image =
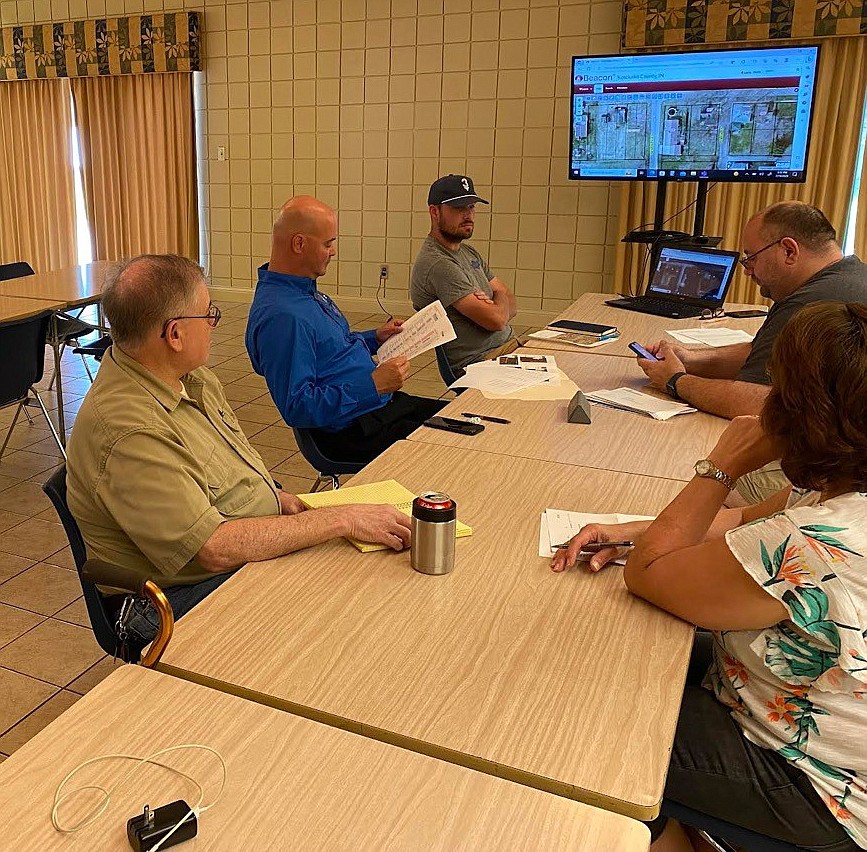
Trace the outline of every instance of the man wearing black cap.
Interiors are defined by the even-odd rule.
[[[502,281],[493,274],[477,251],[464,243],[473,235],[476,203],[489,204],[475,193],[473,182],[469,177],[451,174],[440,178],[431,185],[428,197],[431,229],[413,265],[410,282],[410,294],[414,309],[419,310],[438,299],[443,304],[457,334],[456,339],[445,345],[445,353],[453,370],[460,371],[468,364],[510,353],[519,345],[509,324],[516,312],[516,298]]]

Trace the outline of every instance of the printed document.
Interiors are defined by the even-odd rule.
[[[620,514],[602,514],[582,513],[556,509],[548,509],[540,515],[539,556],[550,557],[557,552],[557,544],[566,543],[580,531],[582,527],[592,523],[605,524],[617,524],[640,520],[652,520],[654,516],[644,516]],[[580,554],[579,559],[586,561],[591,559],[592,553]],[[619,565],[625,563],[625,558],[616,561]]]
[[[549,382],[550,377],[547,373],[536,370],[525,370],[499,364],[495,361],[485,361],[468,365],[465,375],[453,383],[449,388],[476,388],[500,394],[509,394],[530,387],[543,384]],[[559,372],[556,380],[559,382]]]
[[[714,348],[727,346],[735,344],[752,342],[754,336],[741,329],[703,327],[690,329],[674,330],[668,330],[667,334],[684,344],[701,344]]]
[[[555,385],[560,384],[560,372],[557,367],[555,357],[548,355],[537,355],[512,354],[500,356],[495,360],[501,365],[532,372],[538,372],[546,375],[548,384]]]
[[[567,344],[583,348],[592,348],[604,345],[618,339],[620,334],[600,339],[599,335],[579,332],[567,332],[548,329],[544,329],[539,331],[531,333],[529,337],[535,339]]]
[[[380,363],[403,354],[409,359],[432,349],[437,346],[456,339],[456,333],[440,301],[438,299],[404,321],[401,332],[391,337],[380,346],[377,355]]]
[[[657,420],[663,421],[680,414],[695,413],[697,409],[676,401],[663,400],[627,387],[623,387],[611,390],[600,390],[584,393],[590,401],[604,406],[647,415]]]

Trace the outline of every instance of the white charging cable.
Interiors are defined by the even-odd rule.
[[[75,833],[90,825],[105,813],[110,803],[112,794],[125,783],[144,764],[156,765],[175,773],[192,783],[198,792],[198,800],[184,817],[152,848],[152,852],[156,852],[178,829],[192,817],[196,817],[215,805],[222,795],[227,779],[227,770],[224,758],[214,749],[206,745],[192,743],[167,747],[144,757],[124,754],[111,754],[95,757],[80,764],[68,773],[60,783],[55,792],[51,818],[53,827],[60,833]],[[172,752],[189,749],[199,749],[213,754],[219,761],[222,773],[219,789],[211,803],[204,805],[204,788],[191,776],[176,768],[160,762],[157,758]],[[117,759],[137,761],[135,765],[111,787],[107,789],[97,784],[86,785],[64,792],[64,788],[79,771],[90,765],[103,761]],[[89,813],[85,814],[79,821],[71,825],[63,825],[59,816],[59,807],[71,797],[88,790],[96,790],[102,794],[101,802],[96,803]]]

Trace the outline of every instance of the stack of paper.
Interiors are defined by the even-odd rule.
[[[660,399],[627,387],[622,387],[611,390],[600,390],[589,392],[585,392],[585,396],[591,401],[605,406],[647,415],[657,420],[663,421],[680,414],[695,413],[696,409],[684,404],[673,401]]]
[[[508,394],[530,387],[543,384],[549,382],[550,376],[545,372],[530,370],[518,369],[500,364],[495,361],[485,361],[469,365],[464,376],[453,383],[449,388],[474,388],[491,391],[500,394]],[[556,373],[558,382],[560,375]]]
[[[412,513],[412,502],[417,496],[393,479],[365,485],[344,487],[336,490],[296,495],[307,508],[320,508],[328,506],[363,504],[390,504],[408,516]],[[352,538],[347,538],[360,552],[369,552],[389,549],[386,545],[360,541]],[[472,534],[472,528],[457,520],[456,537],[464,537]]]
[[[543,329],[529,334],[530,338],[567,344],[583,348],[592,348],[604,345],[618,339],[620,334],[602,337],[596,334],[577,332],[558,331],[551,329]]]
[[[556,509],[548,509],[541,514],[539,544],[539,555],[543,557],[550,557],[556,553],[558,544],[566,543],[580,531],[582,527],[592,523],[603,524],[618,524],[641,520],[653,520],[653,516],[640,516],[620,514],[595,514],[574,512]],[[584,560],[589,560],[592,554],[586,553],[578,557]],[[617,561],[621,564],[625,562],[625,558]]]
[[[410,359],[437,346],[456,339],[456,333],[440,301],[437,300],[404,321],[401,326],[402,330],[383,343],[376,354],[380,363],[400,355],[403,355]]]
[[[703,327],[699,328],[676,330],[668,330],[667,334],[682,343],[689,344],[702,344],[714,348],[727,346],[735,344],[752,342],[754,336],[741,329]]]
[[[554,356],[546,355],[536,355],[512,354],[500,356],[496,359],[500,365],[535,373],[540,373],[544,375],[549,385],[560,385],[560,373]]]

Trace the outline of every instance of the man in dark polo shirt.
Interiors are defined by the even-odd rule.
[[[647,347],[660,361],[638,360],[638,364],[655,386],[699,409],[728,418],[759,414],[770,389],[767,365],[775,339],[787,322],[805,305],[820,301],[867,302],[867,266],[855,256],[843,256],[834,228],[820,210],[803,202],[788,201],[776,204],[758,213],[747,222],[742,237],[744,256],[739,262],[759,287],[761,295],[773,301],[767,317],[751,343],[704,350],[689,350],[663,340]],[[739,487],[742,494],[751,501],[764,495],[767,489],[746,493]],[[786,481],[774,475],[772,484],[782,488]]]
[[[410,296],[415,310],[420,310],[436,300],[441,302],[456,332],[456,339],[443,346],[451,368],[458,373],[468,364],[510,353],[519,345],[509,323],[516,313],[516,299],[509,289],[489,268],[479,253],[464,242],[473,236],[476,203],[489,204],[477,195],[470,177],[451,174],[438,179],[431,185],[428,196],[431,229],[414,262],[410,280]]]

